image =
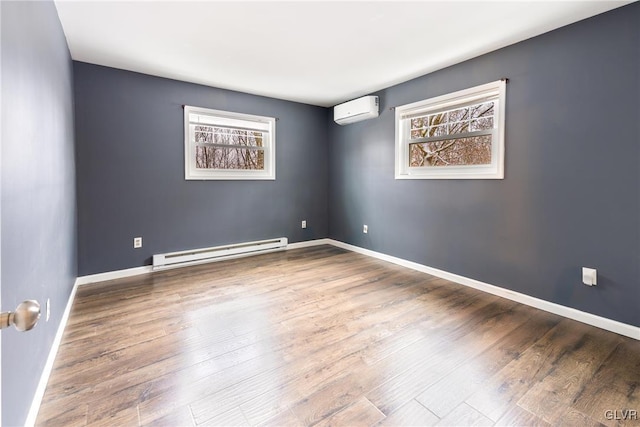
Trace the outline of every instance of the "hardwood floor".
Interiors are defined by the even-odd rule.
[[[640,342],[405,268],[327,245],[191,267],[86,286],[79,289],[37,420],[37,425],[164,425],[359,426],[442,425],[640,425],[640,420],[625,419],[640,411]]]

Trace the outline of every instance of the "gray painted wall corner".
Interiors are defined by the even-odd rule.
[[[326,112],[324,108],[225,90],[83,63],[74,62],[75,78],[79,234],[79,275],[86,275],[150,264],[153,254],[287,236],[291,242],[327,237],[328,176]],[[279,118],[276,125],[276,181],[184,181],[184,141],[182,104]],[[132,241],[135,236],[143,236],[143,249],[133,249]],[[306,219],[309,227],[304,231],[299,224]]]

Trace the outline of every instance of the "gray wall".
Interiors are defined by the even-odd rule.
[[[640,106],[640,4],[636,3],[543,35],[379,92],[382,115],[377,119],[346,126],[330,125],[330,237],[335,239],[434,267],[605,317],[640,326]],[[389,108],[496,80],[508,76],[506,111],[506,178],[502,180],[394,180],[394,114]],[[598,287],[590,288],[581,284],[581,266],[598,268]],[[362,234],[362,224],[369,225],[369,234]]]
[[[76,276],[76,209],[74,152],[72,62],[53,2],[0,2],[1,14],[2,107],[1,218],[2,309],[13,309],[24,299],[37,299],[44,305],[47,298],[51,298],[51,319],[47,323],[43,317],[35,329],[27,333],[20,333],[12,329],[2,331],[2,426],[23,425],[25,420]]]
[[[292,242],[326,237],[328,233],[327,121],[328,109],[208,87],[83,63],[74,62],[77,143],[79,275],[85,275],[150,264],[152,254],[285,236]],[[276,181],[184,181],[183,104],[251,114],[276,117]],[[133,250],[132,243],[135,236],[143,236],[143,248]],[[302,230],[299,223],[307,219],[308,229]]]

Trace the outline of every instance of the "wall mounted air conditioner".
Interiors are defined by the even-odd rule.
[[[378,96],[365,96],[360,98],[337,105],[334,108],[334,120],[338,125],[343,125],[373,118],[378,117],[379,113],[379,101]]]

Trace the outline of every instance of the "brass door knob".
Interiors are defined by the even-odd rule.
[[[12,324],[18,331],[27,331],[33,328],[37,323],[41,315],[40,304],[34,300],[27,300],[19,304],[16,308],[14,312],[6,312],[0,313],[0,329],[4,329]]]

